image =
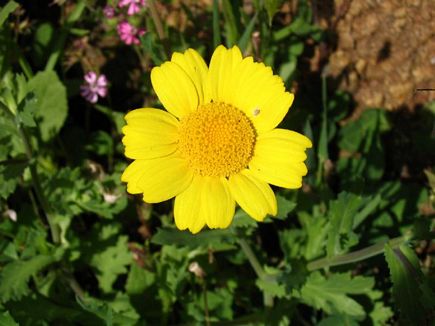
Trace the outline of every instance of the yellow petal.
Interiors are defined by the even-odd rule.
[[[256,129],[260,132],[268,131],[274,128],[280,123],[287,113],[294,99],[294,95],[285,91],[284,83],[280,77],[275,75],[270,67],[266,67],[263,63],[259,63],[253,62],[252,57],[244,58],[234,70],[234,88],[237,90],[231,103],[236,107],[243,111],[253,122]]]
[[[243,210],[257,221],[263,221],[267,214],[273,215],[273,216],[277,214],[277,205],[276,198],[270,186],[265,182],[257,178],[248,170],[244,170],[237,174],[230,176],[229,183],[230,190],[232,195]]]
[[[158,67],[153,68],[151,72],[151,81],[154,89],[159,99],[167,111],[180,118],[193,111],[197,108],[199,101],[198,92],[193,81],[185,71],[181,67],[181,66],[173,62],[166,62]]]
[[[232,104],[235,92],[237,91],[234,86],[236,81],[234,73],[235,68],[237,67],[242,60],[242,55],[239,48],[235,46],[227,50],[224,46],[220,45],[214,52],[211,58],[208,79],[208,86],[210,89],[211,100],[223,102],[228,104]]]
[[[144,170],[143,166],[142,161],[133,161],[124,171],[121,177],[121,181],[127,183],[127,192],[131,193],[132,194],[138,194],[142,192],[140,188],[137,187],[137,181],[142,175]]]
[[[293,131],[281,129],[275,129],[259,135],[255,146],[254,155],[249,165],[251,172],[258,178],[271,184],[286,188],[294,189],[302,187],[302,176],[306,175],[307,169],[304,163],[306,157],[305,150],[312,146],[311,141],[306,137]]]
[[[177,148],[178,136],[178,128],[179,122],[174,116],[165,111],[151,108],[144,108],[131,111],[126,116],[127,125],[122,128],[124,135],[122,141],[125,146],[125,154],[128,158],[137,159],[149,159],[161,157],[174,153]]]
[[[234,215],[235,207],[235,202],[230,193],[226,178],[219,178],[195,176],[190,186],[182,193],[175,198],[174,213],[176,226],[181,230],[188,229],[193,233],[199,232],[206,224],[211,228],[227,228],[231,222]]]
[[[188,49],[183,53],[175,52],[172,56],[171,61],[179,65],[186,73],[192,80],[198,93],[199,103],[201,104],[210,102],[210,97],[204,93],[204,88],[206,81],[208,72],[208,68],[205,62],[198,52],[192,49]]]
[[[189,186],[192,181],[193,173],[188,167],[187,162],[175,154],[165,157],[146,160],[135,160],[125,171],[121,178],[122,181],[127,182],[127,191],[131,193],[143,193],[143,200],[150,203],[155,203],[164,201],[176,196],[185,190]]]

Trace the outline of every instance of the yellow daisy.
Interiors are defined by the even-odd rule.
[[[210,228],[225,228],[229,226],[234,216],[236,202],[248,214],[257,221],[263,221],[267,214],[276,215],[277,209],[276,198],[269,184],[292,189],[301,188],[302,178],[307,172],[305,150],[313,145],[307,137],[293,131],[275,128],[285,116],[293,101],[294,95],[286,91],[282,79],[272,73],[272,69],[261,63],[254,62],[252,57],[243,58],[238,46],[228,49],[220,45],[213,53],[209,67],[195,50],[189,49],[183,53],[174,53],[170,61],[151,70],[151,81],[156,94],[167,111],[153,108],[142,108],[131,111],[125,117],[127,124],[123,129],[126,156],[134,160],[123,173],[122,181],[127,182],[127,191],[132,194],[143,194],[144,201],[151,203],[161,202],[175,197],[174,212],[175,224],[181,230],[189,229],[193,233],[197,233],[206,225]]]

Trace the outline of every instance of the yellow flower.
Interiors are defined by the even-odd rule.
[[[127,192],[134,194],[143,194],[144,201],[151,203],[161,202],[175,197],[174,211],[175,223],[180,230],[188,229],[193,233],[197,233],[206,225],[210,228],[225,228],[229,226],[234,216],[236,202],[248,214],[257,221],[263,221],[267,214],[276,215],[277,209],[276,198],[269,184],[291,189],[300,188],[302,184],[302,176],[307,174],[305,150],[313,145],[307,137],[293,131],[275,128],[285,116],[293,101],[294,95],[286,91],[282,79],[272,73],[272,69],[261,63],[254,62],[252,57],[243,58],[238,47],[227,49],[220,45],[213,54],[209,67],[195,50],[189,49],[183,53],[173,53],[171,60],[152,70],[151,81],[156,94],[167,111],[151,108],[136,109],[126,114],[127,125],[123,128],[126,157],[134,159],[122,175],[122,181],[127,182]]]

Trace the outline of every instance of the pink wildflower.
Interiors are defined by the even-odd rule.
[[[144,34],[146,30],[140,29],[138,29],[132,25],[125,21],[118,24],[117,29],[119,35],[121,39],[124,43],[128,45],[135,44],[139,44],[139,39],[138,37]]]
[[[93,71],[87,73],[84,77],[85,83],[80,88],[81,94],[88,102],[92,103],[96,103],[98,100],[98,96],[103,97],[107,96],[107,77],[103,74],[99,76]]]
[[[144,7],[146,4],[145,0],[120,0],[118,4],[119,7],[123,7],[128,6],[128,9],[127,14],[131,16],[140,11],[141,7]]]
[[[103,13],[106,18],[110,19],[114,17],[115,15],[115,8],[111,7],[113,6],[106,5],[103,10]]]

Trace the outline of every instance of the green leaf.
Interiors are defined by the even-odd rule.
[[[167,229],[159,228],[157,232],[153,237],[151,241],[153,243],[163,245],[174,245],[185,246],[195,248],[202,246],[204,248],[212,247],[216,250],[224,250],[234,248],[231,244],[235,242],[234,236],[230,229],[220,230],[206,230],[194,235],[188,231],[180,231],[176,229]]]
[[[109,304],[103,301],[98,300],[94,298],[86,298],[82,299],[76,296],[77,303],[85,310],[92,313],[104,321],[106,325],[134,325],[137,323],[137,319],[129,316],[125,316],[116,312],[111,308]]]
[[[280,66],[279,73],[280,77],[282,78],[284,82],[287,82],[293,75],[296,70],[297,64],[297,58],[295,57],[291,57],[289,61],[285,63],[284,63]]]
[[[2,27],[4,23],[10,14],[14,11],[19,7],[19,4],[14,1],[9,1],[5,6],[1,8],[0,13],[0,27]]]
[[[292,35],[296,35],[301,37],[305,37],[309,35],[315,36],[315,34],[319,34],[320,28],[312,24],[312,13],[311,8],[306,1],[298,1],[298,10],[296,14],[293,18],[292,23],[288,25],[273,33],[273,37],[274,41],[279,42]]]
[[[34,34],[33,47],[33,59],[41,67],[45,62],[45,61],[49,54],[49,48],[52,43],[53,38],[55,35],[55,30],[53,26],[50,22],[42,22],[37,28]]]
[[[56,72],[50,70],[37,73],[28,83],[28,89],[33,90],[38,100],[37,111],[36,109],[35,116],[40,129],[41,136],[44,141],[48,141],[57,134],[63,125],[67,116],[68,109],[67,102],[66,90],[64,86],[57,76]]]
[[[132,260],[132,256],[128,248],[128,238],[125,236],[119,236],[115,245],[111,246],[106,246],[102,251],[98,252],[93,255],[90,264],[98,271],[96,276],[99,282],[100,288],[107,293],[112,291],[112,286],[118,275],[127,273],[127,265],[131,264]]]
[[[230,47],[236,44],[239,39],[239,33],[238,24],[236,20],[236,7],[238,4],[238,2],[232,2],[228,0],[221,0],[222,7],[225,20],[225,25],[227,40],[227,46]]]
[[[12,162],[7,164],[0,164],[0,197],[6,199],[14,192],[22,174],[28,163]]]
[[[226,320],[233,321],[233,316],[234,312],[232,307],[234,299],[234,294],[227,288],[218,288],[206,292],[207,300],[207,309],[210,317],[209,319],[214,325],[214,322],[221,322]],[[192,295],[187,301],[184,309],[189,316],[193,317],[198,324],[202,325],[206,324],[206,311],[204,303],[204,293]]]
[[[347,315],[337,314],[336,314],[321,320],[317,325],[318,326],[335,326],[339,325],[348,326],[356,326],[361,325],[355,319]]]
[[[27,127],[36,127],[36,124],[34,119],[35,113],[37,109],[37,100],[32,92],[26,94],[25,98],[21,101],[18,107],[17,117],[20,123]]]
[[[241,37],[238,42],[238,46],[240,49],[243,54],[246,50],[251,39],[252,34],[257,20],[258,15],[256,13],[251,19],[247,26],[246,27]]]
[[[430,319],[435,307],[435,295],[429,286],[426,279],[421,271],[418,258],[413,250],[404,244],[397,248],[393,248],[387,243],[385,246],[385,257],[388,264],[393,285],[393,293],[395,301],[401,313],[401,318],[404,323],[413,323],[416,325],[426,325]]]
[[[217,48],[221,43],[221,32],[220,28],[219,9],[219,0],[213,0],[213,42],[214,48]]]
[[[311,216],[304,212],[299,212],[299,219],[307,236],[306,244],[303,253],[303,257],[308,260],[311,260],[320,256],[324,254],[325,239],[328,233],[327,220],[322,216]]]
[[[159,42],[155,34],[151,32],[148,32],[144,34],[144,35],[140,37],[141,43],[144,53],[146,53],[150,55],[151,59],[155,65],[159,65],[163,63],[163,62],[166,58],[166,55],[162,45]]]
[[[327,279],[319,272],[314,272],[308,277],[307,281],[302,288],[300,292],[300,297],[303,302],[317,309],[321,309],[329,314],[337,313],[351,316],[362,320],[366,314],[362,306],[356,301],[348,296],[350,294],[366,294],[370,291],[374,284],[374,279],[367,277],[359,276],[351,278],[350,273],[339,273],[333,274]]]
[[[269,266],[265,266],[265,277],[256,279],[256,284],[260,289],[264,293],[269,295],[273,297],[282,298],[286,296],[286,288],[284,284],[278,282],[277,279],[281,276],[281,272],[279,269]]]
[[[145,290],[147,288],[153,284],[155,280],[155,274],[141,267],[136,264],[132,264],[127,280],[125,288],[128,295],[137,295],[142,294]]]
[[[0,325],[5,326],[19,326],[19,325],[12,317],[9,312],[5,311],[6,312],[0,312]]]
[[[329,226],[327,249],[328,258],[343,253],[348,248],[354,244],[356,235],[352,231],[353,223],[353,219],[358,208],[359,207],[361,198],[352,194],[344,192],[339,194],[338,199],[330,203],[329,214],[330,221]]]
[[[73,324],[82,325],[101,325],[98,318],[79,307],[74,301],[66,303],[55,300],[51,297],[46,297],[38,293],[31,293],[33,294],[23,297],[21,300],[7,303],[6,305],[11,313],[20,325],[40,325],[42,326],[54,324],[59,325],[69,325]],[[67,286],[62,289],[68,290]]]
[[[293,200],[288,199],[283,196],[279,195],[276,195],[278,210],[278,214],[277,212],[276,218],[281,219],[286,219],[289,213],[293,211],[296,207],[297,203]]]
[[[39,255],[27,260],[20,260],[9,263],[2,270],[0,276],[0,302],[6,302],[10,300],[18,300],[23,296],[28,294],[29,292],[28,282],[30,278],[49,265],[59,260],[60,260],[62,252],[58,251],[55,255]]]
[[[387,325],[390,318],[393,317],[393,312],[391,308],[390,307],[386,307],[383,303],[378,301],[374,303],[374,307],[372,311],[370,312],[369,316],[373,323],[373,325]]]
[[[264,6],[268,14],[269,20],[269,25],[273,24],[272,23],[272,20],[274,16],[279,9],[283,1],[281,0],[265,0],[264,2]]]
[[[89,143],[86,147],[86,149],[90,151],[99,155],[111,155],[113,152],[113,140],[111,136],[106,132],[99,130],[92,134],[91,139]]]

